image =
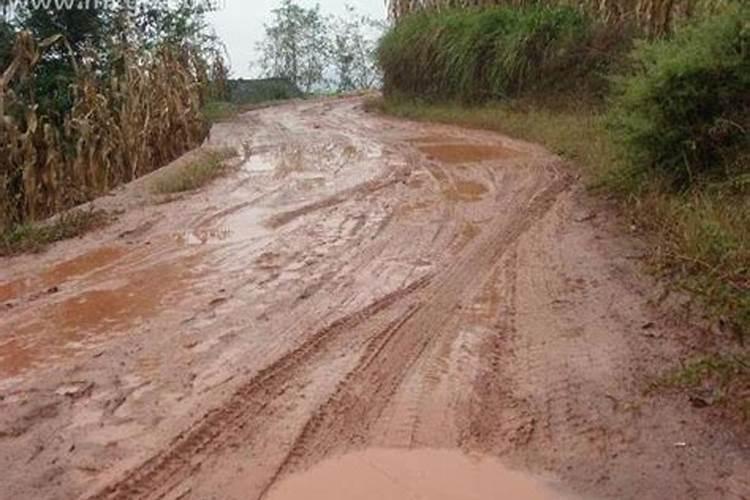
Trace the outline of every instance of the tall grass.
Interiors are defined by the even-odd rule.
[[[454,9],[413,15],[400,22],[383,38],[378,52],[379,62],[384,71],[384,87],[386,92],[420,96],[475,101],[518,95],[524,92],[567,85],[579,85],[584,73],[589,73],[614,55],[604,46],[596,51],[591,49],[597,38],[595,26],[588,16],[572,8],[531,7],[527,8],[494,7],[486,9]]]
[[[53,124],[49,117],[38,114],[36,96],[24,91],[46,48],[63,41],[59,36],[38,43],[29,32],[19,32],[15,44],[12,61],[0,78],[0,229],[42,218],[74,205],[162,166],[200,143],[208,131],[200,111],[212,70],[201,55],[184,48],[162,45],[149,50],[132,44],[116,46],[112,51],[115,70],[105,75],[93,68],[98,54],[94,49],[81,61],[74,61],[75,81],[71,89],[72,107],[63,118],[61,127]]]
[[[390,16],[398,20],[416,12],[424,10],[436,10],[455,8],[498,6],[524,7],[535,6],[569,6],[585,11],[597,18],[611,24],[631,24],[652,35],[657,36],[670,32],[675,25],[687,19],[712,13],[733,1],[731,0],[388,0]]]

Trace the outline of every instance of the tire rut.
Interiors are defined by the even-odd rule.
[[[196,425],[176,438],[166,449],[126,475],[125,479],[88,498],[92,500],[146,498],[162,498],[200,466],[204,459],[219,452],[229,441],[236,440],[238,431],[254,432],[253,417],[268,404],[269,400],[277,395],[281,386],[295,374],[306,363],[308,358],[318,351],[323,350],[338,336],[342,335],[427,285],[431,278],[427,276],[374,302],[360,311],[335,321],[322,330],[316,333],[305,343],[256,375],[247,383],[238,389],[223,406],[206,414]]]
[[[309,420],[276,473],[266,487],[264,493],[280,478],[336,452],[365,446],[370,438],[369,432],[411,369],[428,349],[450,330],[449,326],[454,324],[456,306],[476,288],[476,281],[486,281],[486,272],[493,267],[512,246],[517,239],[548,211],[560,194],[568,188],[570,180],[564,176],[556,176],[531,198],[526,211],[512,214],[510,221],[500,216],[487,235],[473,245],[420,293],[421,305],[406,316],[380,340],[376,338],[370,347],[372,353],[365,356],[357,368],[345,378],[332,396]]]

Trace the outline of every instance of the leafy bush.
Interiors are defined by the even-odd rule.
[[[632,54],[634,63],[632,72],[615,80],[617,88],[610,119],[615,139],[621,143],[635,165],[655,168],[670,175],[682,187],[704,174],[727,176],[747,168],[747,153],[750,149],[750,7],[735,6],[718,15],[685,28],[670,39],[639,43]]]
[[[563,7],[536,7],[523,8],[499,7],[480,9],[457,9],[414,14],[403,19],[384,37],[379,48],[379,62],[384,72],[384,86],[386,93],[398,93],[433,98],[456,98],[468,101],[475,101],[517,95],[526,91],[558,87],[561,83],[561,74],[572,76],[579,72],[570,72],[569,68],[576,66],[581,67],[581,58],[585,59],[587,65],[591,62],[586,50],[592,40],[595,31],[593,23],[577,9]]]

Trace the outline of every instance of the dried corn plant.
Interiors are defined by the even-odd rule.
[[[669,32],[675,23],[701,14],[713,12],[731,2],[733,0],[387,0],[390,14],[394,19],[425,9],[437,9],[457,7],[470,7],[500,5],[523,6],[543,4],[572,6],[584,9],[604,21],[614,23],[634,23],[650,35],[657,36]]]
[[[117,70],[105,77],[94,70],[95,50],[85,59],[88,63],[75,65],[76,77],[72,90],[73,104],[60,127],[55,127],[45,116],[38,116],[34,96],[21,96],[13,90],[26,79],[33,78],[33,69],[47,47],[64,41],[57,37],[37,43],[28,32],[21,32],[17,38],[13,60],[0,79],[0,228],[50,215],[158,168],[200,144],[207,132],[207,126],[199,111],[210,84],[211,66],[200,54],[189,49],[164,46],[148,51],[127,46],[114,49]]]

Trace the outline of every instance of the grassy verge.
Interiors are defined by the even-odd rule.
[[[230,149],[212,150],[202,152],[193,160],[170,170],[159,174],[152,182],[151,190],[154,194],[169,195],[195,190],[205,185],[225,173],[226,169],[225,160],[235,155],[235,151]]]
[[[0,256],[5,257],[24,253],[42,252],[52,243],[81,236],[87,232],[106,225],[110,219],[107,213],[101,210],[75,210],[58,216],[52,223],[28,224],[18,225],[0,233]]]
[[[223,122],[231,120],[237,116],[241,111],[240,107],[234,103],[226,101],[209,101],[202,107],[201,112],[204,119],[211,124]]]
[[[544,145],[550,150],[569,160],[583,171],[587,184],[599,192],[613,196],[619,201],[624,214],[651,245],[653,252],[646,257],[649,267],[678,289],[688,292],[699,300],[708,316],[719,324],[721,331],[738,342],[722,342],[708,356],[714,359],[737,359],[734,353],[744,351],[742,343],[750,332],[750,201],[745,187],[735,183],[697,185],[687,191],[678,192],[668,188],[657,174],[632,168],[613,142],[605,124],[604,112],[598,105],[582,102],[571,102],[555,108],[530,102],[492,103],[474,107],[455,103],[428,103],[405,99],[369,100],[367,107],[390,115],[416,120],[453,124],[496,131]],[[732,370],[735,382],[723,385],[725,396],[716,400],[716,404],[749,408],[747,389],[750,385],[750,370]],[[696,372],[704,382],[709,383],[726,363],[701,363],[701,369]],[[694,383],[695,377],[687,377],[694,363],[685,364],[685,378]],[[681,380],[679,372],[672,378]]]
[[[239,104],[227,101],[211,101],[205,104],[201,110],[201,113],[206,122],[212,124],[232,121],[240,115],[251,111],[283,104],[293,99],[300,99],[310,97],[304,96],[299,98],[279,99]]]
[[[618,170],[621,164],[614,146],[607,136],[604,117],[595,104],[580,102],[580,106],[569,105],[562,109],[555,109],[548,106],[538,106],[530,102],[494,103],[472,106],[454,102],[444,103],[430,103],[398,98],[380,99],[368,100],[366,105],[368,109],[407,119],[460,125],[465,127],[492,130],[532,142],[543,144],[552,151],[574,161],[586,170],[591,181],[599,183]]]
[[[691,403],[698,408],[713,406],[728,408],[745,422],[750,421],[750,399],[747,394],[750,389],[750,354],[714,354],[693,360],[676,369],[671,371],[653,385],[653,389],[665,388],[688,391]]]

